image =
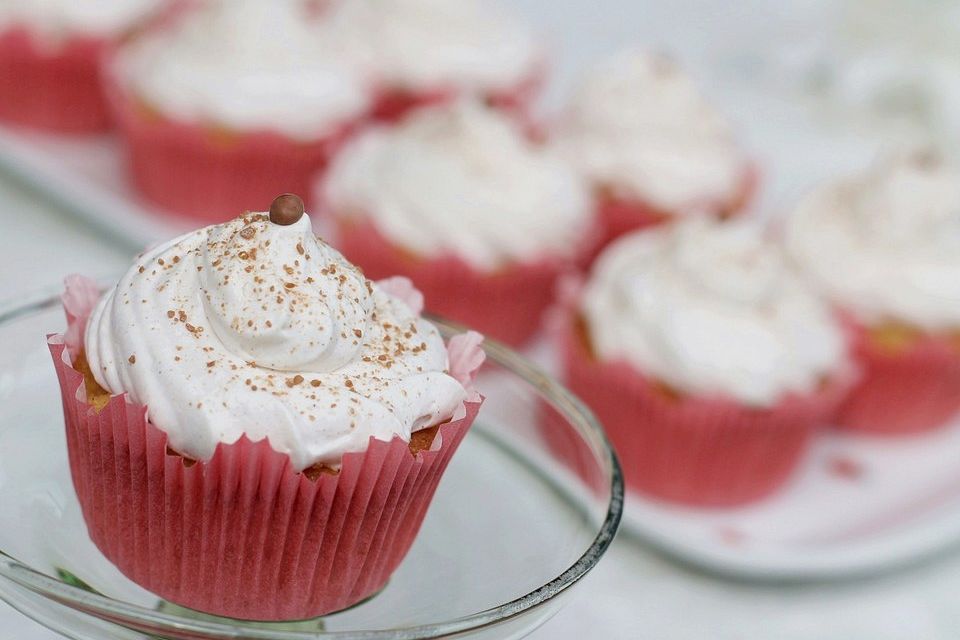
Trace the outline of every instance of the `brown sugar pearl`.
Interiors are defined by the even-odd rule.
[[[303,201],[300,197],[294,194],[287,193],[281,195],[274,199],[269,210],[269,218],[272,223],[282,226],[288,226],[298,222],[303,215],[305,210]]]

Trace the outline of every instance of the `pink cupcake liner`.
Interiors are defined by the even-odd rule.
[[[676,216],[671,212],[659,209],[645,201],[622,199],[610,194],[600,194],[596,205],[597,215],[603,234],[593,254],[594,258],[612,241],[629,232],[652,228],[674,220]],[[750,167],[744,175],[740,190],[730,202],[706,204],[703,210],[713,212],[719,217],[728,218],[737,215],[748,205],[756,192],[759,181],[759,171],[754,167]]]
[[[863,375],[839,408],[835,421],[840,429],[879,435],[903,435],[923,432],[942,426],[960,411],[960,341],[931,335],[920,336],[911,344],[895,349],[885,348],[872,340],[864,327],[849,323],[854,357]]]
[[[147,421],[145,407],[129,402],[125,396],[113,396],[99,413],[87,403],[83,375],[71,366],[70,357],[80,343],[86,313],[76,312],[97,299],[74,289],[65,298],[69,333],[49,337],[49,346],[60,382],[72,479],[92,541],[131,580],[171,602],[216,615],[264,621],[307,619],[349,607],[381,590],[411,547],[444,471],[477,414],[482,400],[476,393],[464,406],[464,415],[440,426],[431,449],[412,456],[408,444],[397,437],[388,442],[371,438],[366,451],[344,455],[339,474],[321,472],[313,478],[292,469],[289,457],[273,450],[267,441],[251,442],[245,437],[232,445],[221,444],[209,462],[191,462],[168,450],[166,435]],[[478,367],[482,356],[475,335],[451,340],[451,365]],[[463,370],[462,380],[468,384],[475,372]]]
[[[439,87],[423,90],[410,90],[382,87],[376,91],[372,115],[375,120],[386,122],[395,122],[417,109],[446,103],[454,100],[462,93],[453,87]],[[513,87],[487,93],[484,99],[489,106],[502,111],[513,114],[522,122],[527,123],[530,119],[529,113],[533,102],[539,94],[545,82],[546,74],[546,64],[541,64]]]
[[[167,210],[208,223],[221,222],[235,216],[252,207],[266,209],[277,195],[284,192],[308,194],[316,177],[324,171],[333,155],[357,126],[358,122],[345,122],[323,138],[309,141],[298,141],[272,131],[228,131],[195,123],[174,121],[154,112],[124,90],[120,82],[108,74],[107,95],[124,143],[128,167],[134,186],[145,199]]]
[[[817,428],[834,411],[847,385],[835,382],[808,396],[789,395],[773,408],[750,408],[725,398],[678,396],[652,381],[625,362],[596,360],[587,346],[585,334],[571,311],[564,311],[553,327],[567,386],[593,409],[617,450],[629,488],[660,499],[698,506],[735,506],[767,496],[785,483],[799,462]],[[545,434],[560,453],[571,446],[549,433]]]
[[[412,111],[422,108],[444,104],[453,100],[456,94],[454,90],[445,88],[419,92],[397,89],[381,88],[375,92],[374,105],[371,115],[375,120],[385,122],[395,122],[400,120]]]
[[[494,272],[480,272],[458,257],[449,255],[435,258],[418,257],[391,243],[368,221],[346,221],[335,216],[337,224],[336,245],[348,259],[362,267],[367,276],[377,280],[395,273],[410,278],[423,293],[429,310],[451,320],[466,324],[486,335],[515,346],[523,345],[539,330],[544,311],[553,303],[556,279],[573,268],[572,261],[546,258],[533,262],[510,265]]]
[[[25,29],[13,29],[0,33],[0,120],[16,125],[59,133],[95,133],[109,129],[110,119],[102,89],[99,67],[100,57],[106,43],[98,39],[75,37],[48,49],[41,44]]]

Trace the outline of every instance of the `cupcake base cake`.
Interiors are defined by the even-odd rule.
[[[600,247],[629,232],[692,217],[730,217],[740,211],[748,202],[756,188],[759,173],[746,156],[726,118],[713,107],[694,82],[674,60],[661,54],[627,49],[603,61],[586,74],[574,92],[553,134],[554,144],[588,181],[595,195],[596,213],[604,232]]]
[[[842,406],[835,420],[842,429],[878,435],[913,434],[945,426],[960,410],[960,190],[960,169],[935,148],[914,146],[881,158],[867,171],[819,187],[805,197],[785,223],[785,244],[809,279],[836,308],[844,323],[862,377]]]
[[[490,336],[516,346],[527,342],[539,328],[543,313],[552,301],[557,277],[574,269],[592,247],[596,237],[587,189],[568,165],[532,139],[514,119],[482,103],[468,100],[418,111],[396,125],[371,127],[345,146],[318,187],[318,195],[331,219],[336,246],[375,278],[395,274],[407,276],[427,295],[427,308],[453,320],[472,325]]]
[[[592,407],[618,452],[628,488],[656,498],[695,506],[726,507],[741,505],[764,498],[783,486],[797,467],[817,431],[834,410],[846,387],[839,385],[825,387],[809,397],[788,397],[772,408],[754,409],[723,398],[703,398],[686,395],[639,373],[626,362],[600,361],[592,352],[583,322],[570,317],[558,325],[556,337],[563,364],[566,385]]]
[[[459,334],[444,345],[435,327],[419,317],[421,297],[406,280],[373,283],[313,235],[298,198],[283,195],[266,214],[252,214],[183,236],[143,254],[115,288],[102,296],[91,280],[70,277],[64,297],[68,331],[47,340],[60,383],[72,479],[92,541],[119,570],[139,585],[176,604],[218,616],[265,621],[308,619],[350,607],[382,589],[413,543],[443,473],[483,403],[471,382],[483,359],[478,333]]]
[[[366,452],[346,455],[338,471],[320,466],[296,473],[287,457],[272,450],[266,441],[222,445],[210,461],[196,462],[170,449],[165,434],[147,421],[144,407],[98,388],[79,353],[74,361],[61,336],[50,336],[50,349],[61,385],[72,479],[90,535],[99,550],[131,580],[162,598],[192,609],[229,618],[268,621],[308,619],[345,609],[379,592],[408,552],[418,532],[441,477],[478,412],[480,402],[467,402],[464,417],[421,432],[409,443],[398,438],[388,442],[371,439]]]
[[[266,131],[250,132],[225,129],[169,119],[126,92],[119,84],[111,83],[108,89],[111,107],[124,142],[130,178],[141,196],[166,210],[210,223],[223,221],[250,203],[268,204],[278,192],[308,193],[317,175],[323,172],[331,158],[356,127],[353,123],[346,124],[320,140],[298,141],[275,132]]]
[[[342,141],[367,118],[371,100],[365,79],[330,47],[322,32],[322,18],[305,2],[265,3],[213,3],[192,3],[135,35],[110,52],[105,63],[108,100],[124,144],[132,182],[141,196],[167,210],[210,223],[224,221],[246,208],[264,209],[278,192],[309,193],[312,180],[322,172]]]
[[[617,241],[600,256],[585,284],[568,283],[561,289],[562,305],[552,314],[551,329],[567,385],[593,409],[617,448],[628,487],[654,498],[698,506],[734,506],[760,499],[782,486],[797,467],[814,433],[829,420],[849,386],[848,362],[842,327],[827,304],[814,295],[791,269],[780,247],[766,238],[759,227],[747,221],[722,222],[696,219],[655,230],[633,233]]]

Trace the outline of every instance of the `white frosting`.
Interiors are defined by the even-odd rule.
[[[889,157],[864,176],[821,188],[803,201],[787,224],[787,242],[792,254],[828,297],[869,324],[896,321],[931,330],[960,328],[960,168],[946,163],[931,150],[918,150]]]
[[[594,350],[601,359],[623,359],[645,374],[689,394],[726,396],[754,406],[772,406],[787,393],[810,393],[823,379],[842,368],[846,355],[842,333],[826,304],[810,292],[798,276],[789,270],[781,250],[763,238],[758,228],[745,222],[719,223],[694,218],[673,228],[631,234],[612,245],[599,259],[584,292],[582,308]]]
[[[558,133],[557,144],[573,163],[598,187],[608,189],[618,197],[645,201],[669,213],[675,214],[727,205],[741,189],[746,168],[745,161],[728,124],[705,100],[691,80],[669,59],[656,55],[627,51],[602,63],[585,79],[572,99]]]
[[[511,88],[526,79],[541,60],[542,52],[531,32],[511,14],[494,4],[480,0],[338,0],[330,11],[331,31],[367,68],[376,79],[390,87],[411,90],[429,90],[439,88],[456,88],[474,91],[486,91]]]
[[[437,330],[407,305],[364,278],[361,272],[313,235],[307,215],[291,226],[274,225],[262,214],[250,214],[224,224],[193,231],[147,252],[99,303],[90,318],[85,335],[85,354],[98,383],[113,394],[126,392],[132,401],[146,405],[150,421],[168,434],[171,448],[194,459],[210,460],[218,443],[233,443],[243,435],[256,442],[267,437],[274,450],[289,454],[297,470],[319,463],[336,465],[345,452],[365,450],[370,436],[382,440],[409,439],[411,432],[449,420],[467,395],[462,385],[446,373],[449,355]]]
[[[507,117],[471,102],[460,102],[453,105],[422,110],[395,127],[371,129],[345,148],[331,167],[325,187],[325,199],[333,211],[342,216],[368,216],[389,240],[423,256],[454,254],[480,269],[491,269],[508,262],[534,260],[543,255],[572,256],[590,221],[589,197],[583,183],[570,168],[553,155],[531,144]]]
[[[141,36],[121,51],[116,67],[123,81],[149,106],[173,118],[241,130],[262,129],[279,132],[297,139],[309,139],[327,134],[366,112],[370,94],[357,73],[322,34],[318,19],[303,0],[277,0],[269,3],[261,0],[211,0],[207,5],[182,17],[174,26]]]
[[[134,26],[162,4],[165,0],[0,0],[0,30],[13,26],[24,27],[44,39],[55,41],[75,35],[94,37],[114,36]]]

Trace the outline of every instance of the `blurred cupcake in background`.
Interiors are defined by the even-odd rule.
[[[417,111],[396,126],[374,127],[351,142],[333,163],[320,196],[336,230],[338,247],[373,278],[394,274],[409,276],[427,297],[429,309],[512,344],[523,344],[538,328],[543,310],[552,302],[555,281],[594,243],[588,195],[583,184],[566,164],[528,140],[512,119],[482,104],[468,100]]]
[[[755,189],[756,175],[727,122],[706,100],[690,78],[667,56],[628,49],[597,66],[584,78],[563,115],[556,132],[556,144],[592,185],[599,219],[603,222],[605,243],[629,231],[649,227],[691,215],[731,216],[744,207]]]
[[[916,149],[886,157],[864,175],[825,186],[804,199],[787,223],[786,241],[793,256],[814,282],[844,315],[864,377],[841,408],[837,421],[842,427],[866,432],[891,434],[921,431],[944,424],[960,407],[960,170],[931,149]]]
[[[211,0],[145,33],[118,49],[110,65],[111,96],[126,146],[133,182],[143,197],[170,210],[211,221],[223,220],[246,207],[266,207],[277,192],[306,192],[315,174],[323,169],[342,139],[368,114],[369,89],[333,46],[314,3],[303,0],[281,0],[277,2]]]
[[[168,2],[159,0],[0,0],[0,121],[61,133],[95,133],[109,128],[110,120],[103,93],[100,72],[100,60],[105,47],[128,32]]]
[[[333,0],[326,12],[334,33],[365,67],[376,87],[375,113],[380,119],[395,120],[413,108],[445,101],[464,95],[476,96],[494,106],[523,113],[542,85],[546,68],[544,48],[528,27],[502,6],[483,0]]]
[[[765,240],[758,227],[746,222],[723,223],[697,218],[666,228],[629,234],[612,245],[599,257],[585,286],[567,300],[554,325],[565,377],[569,387],[593,408],[618,450],[629,487],[662,499],[704,506],[736,505],[760,498],[779,488],[795,468],[816,428],[831,414],[849,381],[843,330],[827,304],[813,294],[788,267],[781,248]]]

